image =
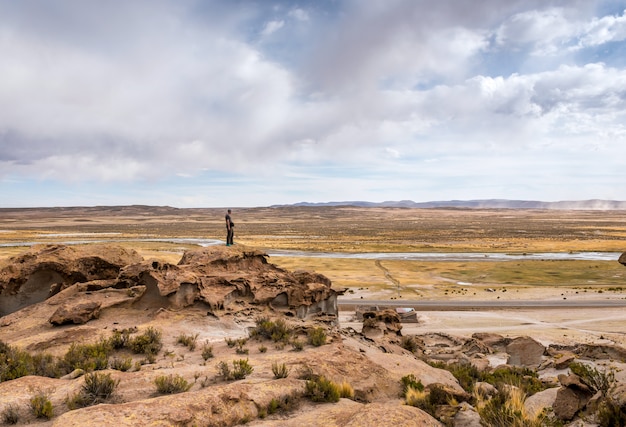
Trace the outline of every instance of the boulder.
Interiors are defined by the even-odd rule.
[[[518,337],[512,340],[506,347],[506,352],[510,355],[506,364],[517,366],[521,366],[536,367],[540,365],[542,361],[542,357],[545,351],[545,347],[540,343],[529,337],[524,336],[522,337]]]
[[[481,420],[480,416],[476,410],[476,409],[466,402],[462,402],[459,406],[458,411],[453,419],[453,427],[482,427]]]
[[[555,388],[553,387],[536,393],[528,397],[524,402],[524,406],[526,411],[530,418],[532,418],[536,416],[546,409],[552,408],[556,399],[559,388]]]
[[[83,324],[92,319],[99,318],[101,305],[99,302],[91,301],[81,302],[75,304],[65,304],[58,308],[49,319],[49,322],[54,325],[62,325],[71,323],[76,324]]]
[[[626,266],[626,252],[625,252],[621,254],[618,260],[619,263]]]
[[[401,335],[402,325],[398,313],[390,309],[386,310],[363,312],[363,323],[362,334],[369,338],[374,338],[389,334]]]
[[[574,388],[566,387],[560,387],[557,391],[553,406],[554,415],[561,420],[566,421],[572,420],[578,411],[585,407],[585,406],[592,396],[592,394]]]

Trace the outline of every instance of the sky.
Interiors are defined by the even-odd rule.
[[[0,207],[90,206],[140,204],[181,207],[249,207],[302,202],[505,199],[550,201],[600,199],[626,201],[626,0],[294,0],[290,1],[254,0],[0,0]]]

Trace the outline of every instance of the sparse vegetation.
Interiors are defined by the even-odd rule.
[[[88,372],[106,369],[109,365],[109,356],[112,352],[112,348],[109,340],[101,339],[95,343],[89,344],[80,344],[72,343],[70,347],[64,356],[62,361],[66,372],[70,372],[76,369],[81,369]]]
[[[159,376],[154,380],[157,390],[157,392],[161,394],[174,394],[188,391],[191,387],[191,384],[181,376],[177,374],[175,375],[169,374],[171,375],[165,375]]]
[[[276,362],[273,362],[272,365],[272,371],[274,375],[274,378],[278,379],[281,378],[287,378],[290,372],[290,370],[285,363],[278,364],[280,363]]]
[[[80,408],[94,405],[108,401],[112,396],[120,381],[112,378],[111,374],[107,373],[96,372],[86,374],[84,378],[84,383],[80,391],[76,393],[73,397],[69,398],[67,403],[69,408],[72,409]]]
[[[403,385],[403,395],[405,398],[410,389],[421,392],[424,391],[424,387],[420,380],[417,380],[413,373],[400,378]]]
[[[304,348],[304,342],[296,338],[294,338],[291,342],[292,347],[294,351],[302,351]]]
[[[32,414],[37,418],[41,418],[50,419],[54,416],[54,410],[53,405],[49,398],[49,393],[45,391],[41,390],[37,390],[34,395],[32,395],[29,402]]]
[[[183,333],[177,337],[176,343],[186,346],[190,351],[194,351],[196,347],[197,341],[199,334],[189,335]]]
[[[209,359],[214,357],[213,350],[213,346],[208,343],[210,342],[206,341],[203,345],[201,353],[203,360],[206,361]]]
[[[250,331],[250,336],[259,339],[270,339],[275,342],[280,342],[287,343],[292,335],[292,331],[283,319],[278,319],[274,321],[264,317],[261,317],[256,320],[256,327]]]
[[[152,327],[148,327],[143,333],[130,339],[127,347],[137,354],[154,355],[158,354],[162,347],[162,332]]]
[[[129,356],[121,358],[115,357],[110,361],[110,368],[116,370],[118,370],[124,372],[129,371],[133,366],[133,361],[132,357]]]
[[[326,342],[327,337],[326,332],[323,327],[317,327],[308,331],[308,342],[312,345],[318,347],[324,345]]]
[[[499,390],[497,394],[489,400],[478,403],[477,410],[481,418],[481,422],[485,425],[492,427],[541,427],[548,421],[543,412],[532,418],[525,410],[524,403],[526,395],[521,389],[514,387],[507,387]]]
[[[306,385],[305,395],[315,402],[338,402],[341,396],[341,387],[337,384],[327,379],[323,376],[319,376],[316,378],[311,380],[307,380]]]
[[[17,406],[13,404],[9,404],[4,407],[2,414],[2,423],[10,425],[17,424],[19,421],[19,411]]]
[[[232,361],[233,369],[231,370],[228,364],[223,361],[218,363],[218,368],[221,377],[225,380],[235,380],[244,379],[254,371],[253,367],[249,363],[248,359],[239,359]]]

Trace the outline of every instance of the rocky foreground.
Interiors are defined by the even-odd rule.
[[[187,252],[177,265],[143,259],[136,253],[111,245],[60,246],[40,246],[9,260],[0,270],[0,422],[24,425],[230,426],[239,424],[266,426],[456,426],[563,425],[570,426],[622,425],[626,424],[626,349],[610,344],[543,345],[530,337],[505,337],[494,334],[477,334],[468,339],[434,333],[403,336],[401,319],[395,311],[364,312],[362,329],[345,328],[338,322],[337,299],[340,294],[325,276],[309,272],[289,272],[271,264],[264,253],[245,247],[210,247]],[[108,379],[113,391],[84,395],[94,380]]]

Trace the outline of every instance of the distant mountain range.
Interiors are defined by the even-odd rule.
[[[626,210],[626,201],[602,200],[597,199],[576,201],[563,201],[551,202],[497,199],[486,199],[484,200],[455,200],[445,201],[415,202],[410,200],[394,201],[388,201],[376,203],[372,202],[360,201],[329,202],[317,203],[302,202],[290,205],[281,205],[284,206],[300,206],[304,207],[337,206],[380,207],[430,208],[455,208],[510,209],[543,209],[566,210]]]

